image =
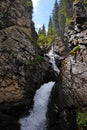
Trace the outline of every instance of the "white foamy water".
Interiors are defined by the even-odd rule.
[[[46,126],[46,115],[48,103],[49,99],[50,93],[55,82],[52,82],[51,80],[51,82],[44,84],[40,87],[41,88],[37,90],[34,98],[34,104],[33,109],[28,117],[26,117],[19,120],[21,121],[19,121],[21,125],[21,130],[45,130]]]
[[[57,57],[57,55],[55,53],[54,55],[53,46],[47,55],[49,57],[50,57],[49,63],[50,62],[51,63],[53,68],[55,72],[57,72],[58,75],[60,73],[60,71],[57,66],[55,62],[55,57]]]

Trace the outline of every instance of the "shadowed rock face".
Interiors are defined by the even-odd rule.
[[[27,0],[1,0],[0,3],[0,29],[6,28],[12,26],[17,26],[21,28],[26,34],[27,32],[27,35],[32,36],[35,40],[37,39],[37,35],[34,29],[34,24],[32,20],[32,5],[31,0],[29,2],[31,3],[29,7],[28,2]]]
[[[76,120],[76,116],[79,110],[80,111],[87,111],[87,44],[87,21],[77,23],[77,21],[74,21],[73,28],[69,28],[66,37],[67,35],[67,43],[68,43],[70,48],[69,49],[71,50],[67,57],[62,61],[61,66],[61,74],[59,78],[57,83],[55,85],[52,92],[51,99],[49,105],[48,116],[49,123],[50,121],[48,129],[51,130],[58,130],[59,127],[59,130],[78,130],[79,128],[77,127]],[[79,13],[78,17],[81,18],[83,14],[84,16],[84,20],[87,18],[86,11],[85,11],[84,10],[83,4],[82,6],[81,3],[76,5],[76,10],[75,14]],[[79,45],[79,49],[76,51],[72,51],[76,46],[78,47]],[[85,13],[85,14],[82,13],[82,9],[84,13],[85,12]],[[77,20],[77,18],[75,15],[76,19],[74,20]],[[87,129],[87,126],[84,128]],[[72,54],[70,53],[73,52]]]
[[[22,26],[26,27],[30,27],[31,19],[30,21],[31,17],[31,12],[28,12],[32,10],[28,10],[31,8],[27,6],[27,0],[23,1],[25,0],[19,0],[21,1],[17,0],[5,0],[7,1],[3,0],[3,1],[1,0],[0,3],[0,8],[1,6],[0,11],[1,12],[0,19],[1,17],[0,22],[1,28],[3,28],[13,25],[18,25],[24,27]]]
[[[31,9],[26,5],[27,0],[13,0],[15,1],[9,0],[0,0],[0,129],[3,130],[19,130],[20,126],[17,122],[18,118],[17,120],[18,115],[23,114],[25,110],[29,110],[27,109],[31,107],[33,101],[33,97],[35,93],[35,92],[40,86],[43,82],[46,82],[55,78],[55,75],[49,64],[44,60],[44,58],[39,55],[40,51],[35,42],[37,39],[37,35],[35,31],[33,21],[32,23]],[[12,117],[8,116],[12,114]]]
[[[40,55],[39,57],[40,51],[35,42],[37,38],[36,31],[35,33],[33,22],[32,23],[31,7],[27,5],[27,0],[13,0],[15,1],[9,0],[0,0],[0,103],[1,105],[0,110],[6,113],[11,113],[14,115],[21,112],[21,110],[27,106],[31,107],[30,106],[35,92],[40,86],[43,82],[54,79],[54,73],[53,71],[47,62]]]
[[[27,98],[27,101],[22,102],[25,104],[29,103],[28,102],[28,97],[30,98],[29,102],[30,102],[34,94],[35,90],[39,87],[40,87],[40,84],[45,81],[51,79],[48,72],[54,72],[50,69],[50,66],[46,63],[44,59],[42,60],[44,61],[40,61],[39,56],[39,50],[35,44],[29,40],[29,39],[23,31],[17,26],[14,26],[7,28],[0,31],[0,70],[0,102],[11,102],[19,101],[19,99],[26,98]],[[46,78],[47,76],[47,80]]]

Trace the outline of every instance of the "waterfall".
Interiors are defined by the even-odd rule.
[[[46,130],[46,115],[48,103],[49,99],[50,93],[55,82],[51,82],[53,81],[46,83],[41,86],[40,89],[37,90],[34,98],[34,103],[32,111],[31,110],[30,115],[24,118],[21,118],[19,122],[21,125],[21,130]],[[49,62],[50,63],[51,63],[54,70],[58,75],[60,71],[56,65],[55,61],[55,57],[58,56],[54,53],[53,48],[53,46],[47,55],[46,53],[47,58],[48,56]]]
[[[19,121],[21,125],[21,130],[45,130],[46,126],[46,117],[47,107],[48,103],[51,90],[55,82],[51,82],[53,81],[46,83],[41,86],[40,89],[37,90],[34,98],[34,103],[33,110],[31,111],[29,116],[24,118],[20,119],[20,121]]]
[[[59,56],[58,55],[54,53],[54,50],[52,45],[51,50],[45,55],[49,57],[49,61],[52,65],[53,70],[58,74],[60,73],[60,71],[57,66],[55,62],[55,58]]]

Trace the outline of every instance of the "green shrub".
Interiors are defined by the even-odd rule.
[[[79,2],[79,0],[73,0],[75,3]]]
[[[71,55],[77,54],[76,53],[80,48],[78,45],[74,47],[69,53]]]
[[[66,25],[69,25],[72,19],[67,17],[66,20]]]
[[[87,0],[84,0],[83,3],[86,4],[87,4]]]
[[[44,62],[45,61],[44,57],[43,57],[39,55],[37,56],[36,57],[36,61],[39,62]]]
[[[87,126],[87,112],[78,112],[77,117],[77,123],[80,130],[86,130]]]
[[[32,7],[32,2],[28,0],[27,1],[27,5],[28,7]]]
[[[36,55],[38,56],[35,56],[33,60],[30,61],[29,60],[27,64],[31,65],[35,65],[39,63],[41,63],[45,61],[44,57],[40,56],[41,55]]]

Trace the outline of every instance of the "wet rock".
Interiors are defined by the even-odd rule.
[[[48,115],[47,113],[48,125],[47,130],[58,130],[58,127],[61,130],[77,130],[76,119],[76,110],[74,106],[72,106],[73,102],[70,96],[71,95],[65,94],[65,90],[64,92],[62,86],[62,81],[61,74],[58,78],[58,80],[56,84],[54,85],[51,95],[48,107]]]
[[[68,52],[66,51],[67,49],[67,45],[64,43],[63,42],[61,38],[59,37],[57,38],[56,38],[54,42],[51,46],[51,48],[53,52],[55,60],[57,66],[60,67],[61,60],[66,56],[64,55]]]
[[[0,113],[0,129],[3,130],[20,130],[20,125],[17,121],[17,119],[12,117],[8,115],[6,115],[2,113]]]

